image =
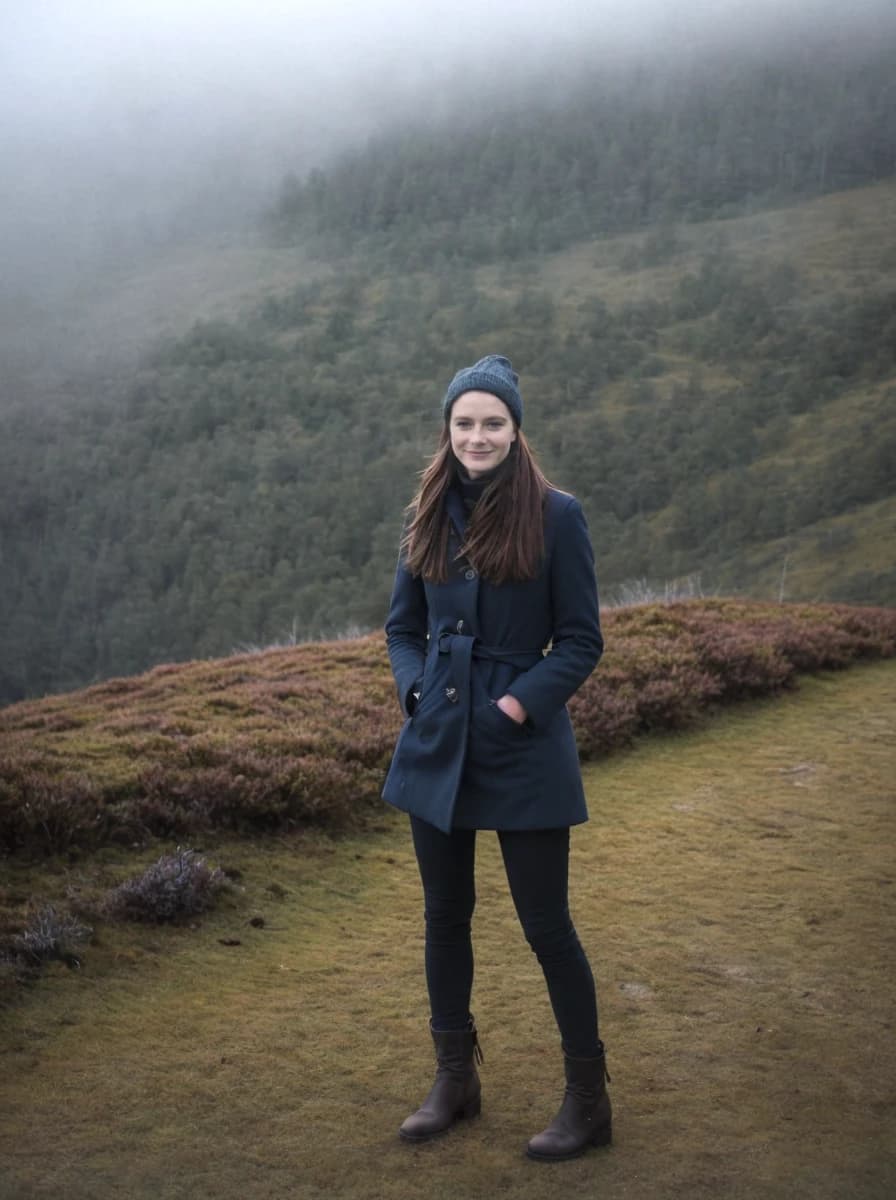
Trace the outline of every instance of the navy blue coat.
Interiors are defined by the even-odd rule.
[[[464,562],[443,585],[416,579],[399,559],[386,627],[388,651],[405,719],[382,794],[387,802],[447,832],[454,828],[517,830],[564,827],[588,820],[575,742],[566,702],[593,670],[603,652],[593,554],[583,513],[576,498],[552,489],[546,497],[544,515],[545,553],[540,574],[530,581],[491,585]],[[460,494],[449,488],[445,501],[453,529],[448,557],[454,556],[464,536],[466,515]],[[528,721],[519,725],[493,702],[508,692],[527,709]]]

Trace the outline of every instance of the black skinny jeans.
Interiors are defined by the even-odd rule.
[[[594,1057],[599,1053],[597,1005],[592,971],[571,920],[568,905],[569,828],[527,831],[500,831],[498,835],[512,897],[527,940],[543,970],[565,1052],[575,1057]],[[447,834],[411,815],[411,827],[425,898],[425,969],[434,1031],[454,1030],[467,1028],[473,978],[471,921],[475,905],[474,867],[476,830],[458,829]]]

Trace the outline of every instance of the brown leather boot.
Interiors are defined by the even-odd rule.
[[[601,1052],[598,1058],[580,1059],[565,1055],[566,1090],[561,1108],[549,1127],[531,1139],[527,1148],[528,1157],[542,1161],[560,1161],[574,1158],[584,1153],[588,1147],[610,1145],[612,1138],[612,1109],[605,1083],[611,1078],[607,1072],[603,1043],[600,1043]]]
[[[440,1032],[431,1029],[438,1064],[434,1084],[422,1106],[405,1120],[399,1129],[400,1138],[413,1142],[428,1140],[444,1132],[457,1120],[478,1116],[481,1109],[481,1086],[475,1063],[484,1061],[472,1017],[467,1030]]]

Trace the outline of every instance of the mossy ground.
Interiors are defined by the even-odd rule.
[[[726,713],[700,731],[651,739],[586,771],[592,820],[574,833],[571,906],[597,974],[616,1116],[614,1147],[548,1168],[523,1158],[524,1140],[550,1118],[559,1096],[562,1067],[543,983],[514,917],[493,835],[480,836],[475,1007],[485,1053],[483,1116],[440,1141],[414,1150],[397,1141],[397,1124],[428,1088],[432,1064],[425,1017],[419,885],[403,819],[386,813],[379,831],[333,841],[322,836],[206,843],[209,858],[243,874],[235,891],[193,930],[101,926],[79,972],[50,967],[29,996],[3,1015],[0,1069],[0,1195],[73,1200],[203,1197],[542,1197],[548,1192],[638,1198],[888,1198],[896,1193],[896,1048],[892,976],[896,946],[896,873],[893,866],[896,664],[887,662],[802,680],[800,691]]]

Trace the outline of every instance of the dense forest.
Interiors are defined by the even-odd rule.
[[[533,100],[441,127],[402,129],[302,180],[288,179],[266,226],[277,240],[305,241],[329,267],[225,321],[205,322],[147,352],[136,374],[72,381],[65,397],[43,405],[8,391],[0,416],[0,703],[143,669],[154,663],[223,654],[242,646],[377,627],[386,605],[402,511],[436,431],[439,395],[456,366],[492,349],[511,355],[522,377],[527,425],[551,478],[583,498],[607,595],[627,580],[701,574],[706,587],[768,595],[782,565],[774,557],[759,576],[755,557],[810,530],[813,555],[838,554],[862,537],[862,512],[891,498],[896,471],[896,100],[890,56],[878,50],[835,65],[812,59],[626,79],[583,79],[541,107]],[[822,598],[896,604],[893,560],[859,541],[861,566],[831,566]]]
[[[515,100],[516,91],[489,96],[474,112],[449,110],[442,128],[413,124],[380,137],[303,181],[288,177],[273,222],[281,237],[316,244],[328,257],[343,253],[347,245],[363,244],[366,257],[392,252],[405,267],[427,268],[443,259],[478,263],[552,251],[581,240],[659,224],[666,220],[693,221],[890,177],[896,171],[895,100],[892,85],[896,56],[893,46],[880,46],[844,61],[842,49],[788,54],[777,60],[723,55],[693,71],[682,66],[609,68],[604,62],[591,73],[572,71],[570,79],[533,82],[539,99]]]

